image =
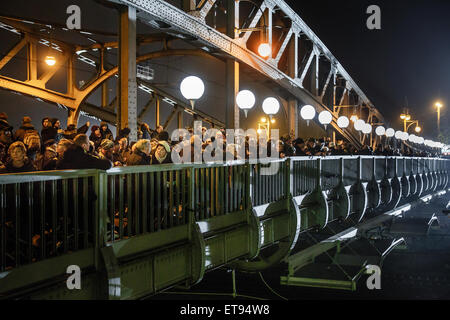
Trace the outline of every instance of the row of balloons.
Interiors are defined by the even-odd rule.
[[[379,136],[385,136],[389,138],[395,137],[397,140],[407,141],[418,144],[423,144],[426,146],[434,148],[441,148],[445,147],[442,143],[426,140],[413,134],[409,135],[407,132],[397,131],[391,128],[386,129],[382,126],[375,128],[375,133]],[[191,101],[193,107],[194,101],[200,99],[204,92],[204,85],[202,80],[195,76],[188,76],[180,83],[180,90],[182,94],[186,99]],[[248,111],[254,107],[256,100],[255,95],[249,90],[241,90],[236,97],[236,103],[240,109],[244,111],[246,118]],[[262,107],[264,112],[271,117],[280,111],[280,102],[275,97],[268,97],[263,102]],[[301,117],[306,121],[309,126],[309,121],[313,120],[316,115],[316,111],[314,107],[310,105],[306,105],[301,108],[300,113]],[[364,134],[368,134],[372,133],[372,125],[367,123],[361,119],[355,119],[354,124],[355,130],[360,131]],[[319,122],[326,127],[327,125],[331,124],[333,117],[331,113],[325,110],[319,113],[318,118]],[[345,116],[340,116],[337,120],[337,125],[343,129],[347,128],[350,124],[350,120]]]

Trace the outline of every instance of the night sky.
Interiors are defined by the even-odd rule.
[[[414,119],[419,119],[424,127],[424,135],[434,138],[437,132],[436,125],[436,114],[433,104],[438,98],[446,105],[441,114],[441,131],[448,130],[448,105],[450,101],[450,0],[405,0],[369,1],[365,0],[335,1],[331,0],[309,1],[287,0],[289,4],[321,39],[378,109],[395,128],[401,128],[400,113],[407,103]],[[377,4],[381,10],[381,30],[368,30],[365,22],[369,16],[366,12],[367,6]]]
[[[419,119],[424,129],[424,137],[435,139],[437,131],[436,126],[436,113],[433,105],[436,100],[441,100],[445,106],[442,111],[441,126],[442,131],[449,133],[448,119],[450,103],[450,43],[449,39],[450,29],[450,0],[401,0],[377,1],[355,0],[340,1],[328,0],[286,0],[289,4],[321,39],[378,109],[382,112],[386,120],[396,129],[403,128],[399,116],[404,107],[408,106],[414,119]],[[108,11],[99,3],[94,1],[50,1],[56,4],[47,10],[39,10],[41,1],[18,0],[13,3],[0,3],[0,13],[6,15],[32,16],[39,19],[64,23],[65,19],[64,11],[67,4],[78,3],[83,7],[89,6],[89,10],[83,10],[83,18],[89,26],[95,29],[106,24],[110,26],[111,31],[115,30],[115,17],[110,13],[102,19],[98,19],[99,13]],[[367,30],[366,21],[369,16],[366,12],[367,7],[373,4],[379,5],[381,9],[381,30]],[[0,91],[0,101],[7,101],[6,95],[12,95],[5,91]],[[38,118],[38,113],[46,113],[49,107],[45,110],[34,110],[32,115]],[[15,127],[19,126],[20,118],[11,119]],[[65,117],[60,109],[58,116]]]

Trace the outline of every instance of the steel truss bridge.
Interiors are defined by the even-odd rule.
[[[100,3],[116,6],[120,22],[118,33],[96,38],[93,30],[68,30],[62,25],[53,25],[43,22],[10,17],[0,17],[0,27],[18,35],[18,41],[0,61],[0,70],[24,48],[26,48],[26,80],[15,76],[0,75],[0,87],[64,106],[68,109],[68,123],[76,123],[81,112],[85,112],[123,128],[129,125],[133,135],[136,130],[136,122],[148,109],[152,103],[156,103],[156,123],[166,126],[178,115],[178,126],[183,127],[182,110],[197,118],[202,119],[216,127],[239,128],[239,110],[234,99],[239,89],[240,70],[245,66],[249,70],[255,71],[274,85],[286,111],[289,131],[297,135],[299,124],[299,105],[312,104],[318,112],[328,110],[333,113],[333,129],[358,147],[366,143],[375,144],[376,137],[361,135],[352,128],[341,130],[336,123],[338,116],[345,114],[352,108],[368,123],[382,125],[385,121],[380,113],[329,50],[297,14],[283,0],[225,1],[226,8],[219,7],[216,0],[200,1],[189,0],[177,1],[149,0],[108,0]],[[192,110],[184,101],[136,77],[136,64],[153,59],[174,55],[187,56],[213,57],[226,63],[226,108],[225,121],[216,119],[201,112]],[[59,52],[58,61],[55,67],[44,72],[38,72],[38,47],[50,47]],[[92,78],[81,85],[75,81],[77,73],[74,65],[80,61],[93,67]],[[272,48],[272,53],[266,60],[257,55],[257,45],[264,35]],[[137,109],[136,93],[138,89],[151,93],[151,97],[139,115]],[[62,69],[67,77],[65,88],[50,89],[49,82]],[[119,82],[116,97],[109,103],[107,80],[117,76]],[[163,100],[173,107],[165,123],[159,120],[159,104]],[[161,43],[164,49],[139,55],[135,53],[151,43]],[[137,20],[149,26],[158,33],[136,34]],[[78,45],[66,40],[68,34],[90,40],[91,45]],[[87,99],[97,90],[101,91],[101,107],[87,103]],[[107,58],[110,50],[117,50],[118,58],[114,64]],[[221,9],[227,12],[220,17]]]
[[[94,299],[137,299],[152,295],[174,286],[190,287],[200,282],[207,272],[222,267],[249,272],[256,272],[282,265],[281,284],[355,290],[357,281],[369,261],[381,266],[387,254],[404,239],[383,239],[382,235],[370,242],[367,236],[418,204],[449,192],[449,161],[444,159],[366,157],[273,159],[266,164],[237,161],[220,164],[172,165],[115,168],[108,171],[93,170],[40,172],[29,174],[2,175],[0,181],[1,252],[0,261],[0,295],[5,298]],[[335,256],[331,261],[352,276],[341,280],[322,274],[321,278],[305,277],[303,271],[323,254]],[[66,285],[67,267],[75,264],[81,268],[81,290],[69,290]],[[377,248],[378,253],[362,258],[350,246],[361,241]],[[312,245],[305,240],[309,236],[316,240]],[[354,274],[345,267],[356,267]],[[270,176],[265,173],[268,167],[272,168]],[[36,234],[41,238],[35,244]]]

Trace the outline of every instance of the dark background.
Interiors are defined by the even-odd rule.
[[[311,28],[331,51],[373,103],[382,113],[391,126],[397,129],[402,127],[399,115],[407,105],[414,119],[419,119],[424,130],[423,135],[427,138],[436,139],[437,132],[435,102],[440,99],[444,104],[441,121],[441,129],[449,138],[448,111],[450,100],[450,40],[450,0],[379,0],[375,1],[357,0],[338,1],[332,0],[287,0],[287,2]],[[113,10],[108,10],[98,2],[90,0],[73,0],[49,1],[50,6],[42,5],[48,1],[29,0],[17,0],[13,2],[0,1],[0,15],[10,15],[28,17],[51,22],[65,23],[66,16],[65,9],[69,4],[79,4],[82,9],[82,21],[91,28],[114,32],[117,25],[116,17]],[[6,91],[0,90],[0,110],[8,112],[11,124],[16,128],[20,125],[21,115],[28,113],[39,128],[41,116],[50,114],[58,117],[65,123],[65,111],[27,97],[18,97]],[[381,30],[367,30],[366,21],[369,16],[366,12],[368,6],[374,4],[381,7]],[[88,119],[80,117],[80,125]],[[36,108],[27,108],[31,102]]]
[[[441,131],[448,131],[448,104],[450,100],[450,18],[450,1],[442,0],[404,0],[368,1],[364,0],[336,1],[331,0],[311,1],[285,0],[290,5],[318,36],[340,62],[359,86],[390,123],[397,128],[401,127],[399,116],[404,107],[409,106],[413,119],[419,119],[424,129],[424,135],[433,138],[437,136],[436,112],[433,106],[436,100],[441,100],[445,106],[441,111]],[[365,26],[369,15],[366,11],[369,5],[378,5],[381,10],[381,30],[370,30]]]

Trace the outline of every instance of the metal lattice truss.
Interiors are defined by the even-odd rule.
[[[108,0],[136,8],[138,19],[163,31],[182,38],[193,39],[197,43],[202,43],[204,50],[209,52],[220,51],[253,68],[276,82],[303,103],[314,105],[318,111],[327,110],[331,111],[334,116],[332,126],[339,132],[355,144],[360,145],[364,142],[357,132],[350,130],[341,131],[336,122],[342,105],[353,95],[356,107],[367,109],[363,117],[367,116],[367,122],[374,121],[378,123],[384,123],[383,117],[356,83],[323,43],[297,14],[283,0],[264,0],[249,19],[250,23],[244,26],[237,26],[235,39],[215,29],[206,23],[206,19],[212,8],[217,4],[215,0],[187,1],[190,5],[186,12],[162,0]],[[263,17],[267,26],[269,43],[272,44],[273,17],[276,13],[290,20],[290,26],[273,50],[272,56],[265,60],[247,47],[247,43]],[[284,56],[288,54],[288,46],[291,41],[295,47],[295,55],[290,59],[289,63],[295,66],[290,66],[291,72],[283,72],[279,65]],[[298,48],[300,39],[312,42],[312,48],[304,60],[300,63]],[[324,78],[320,75],[319,64],[325,60],[329,65],[329,72]],[[332,85],[333,103],[327,105],[324,101],[324,97]],[[337,79],[344,82],[343,86],[343,92],[337,95],[336,88]],[[235,1],[235,16],[239,17],[239,1]],[[313,84],[309,89],[304,84],[308,81]],[[307,79],[309,74],[311,79]]]
[[[109,103],[107,98],[103,100],[106,89],[106,81],[112,77],[117,77],[118,71],[118,65],[112,65],[106,61],[106,54],[108,50],[119,47],[117,41],[104,43],[96,42],[88,47],[75,45],[56,39],[49,40],[49,36],[43,28],[41,33],[29,26],[34,24],[39,25],[40,23],[2,17],[0,21],[0,28],[20,36],[19,40],[0,60],[0,88],[27,95],[67,108],[69,115],[68,123],[76,124],[81,113],[104,120],[116,125],[117,97]],[[145,62],[154,58],[176,55],[195,55],[211,57],[201,50],[173,50],[166,46],[164,50],[143,54],[135,59],[144,66],[145,76],[138,79],[138,89],[150,94],[150,98],[139,116],[143,116],[153,102],[156,106],[157,124],[160,124],[159,113],[159,107],[161,100],[170,105],[174,108],[164,123],[165,128],[174,117],[178,113],[179,126],[182,122],[182,111],[218,127],[224,127],[224,123],[198,110],[194,110],[186,103],[147,82],[153,75],[151,69],[147,68]],[[20,60],[26,63],[27,76],[25,80],[20,80],[16,77],[2,75],[2,69],[22,51],[26,47],[26,59]],[[55,65],[38,74],[38,65],[40,60],[37,53],[39,46],[46,48],[57,56]],[[95,68],[95,73],[89,81],[76,84],[74,64],[76,60]],[[66,90],[59,91],[48,89],[47,84],[61,69],[65,69],[67,75]],[[95,91],[101,88],[102,92],[102,106],[97,106],[87,102],[87,98]],[[154,35],[139,39],[139,44],[147,44],[152,42],[167,41],[167,36]],[[54,26],[45,25],[41,27],[48,28],[54,28]],[[93,52],[99,52],[99,56],[92,55]]]

